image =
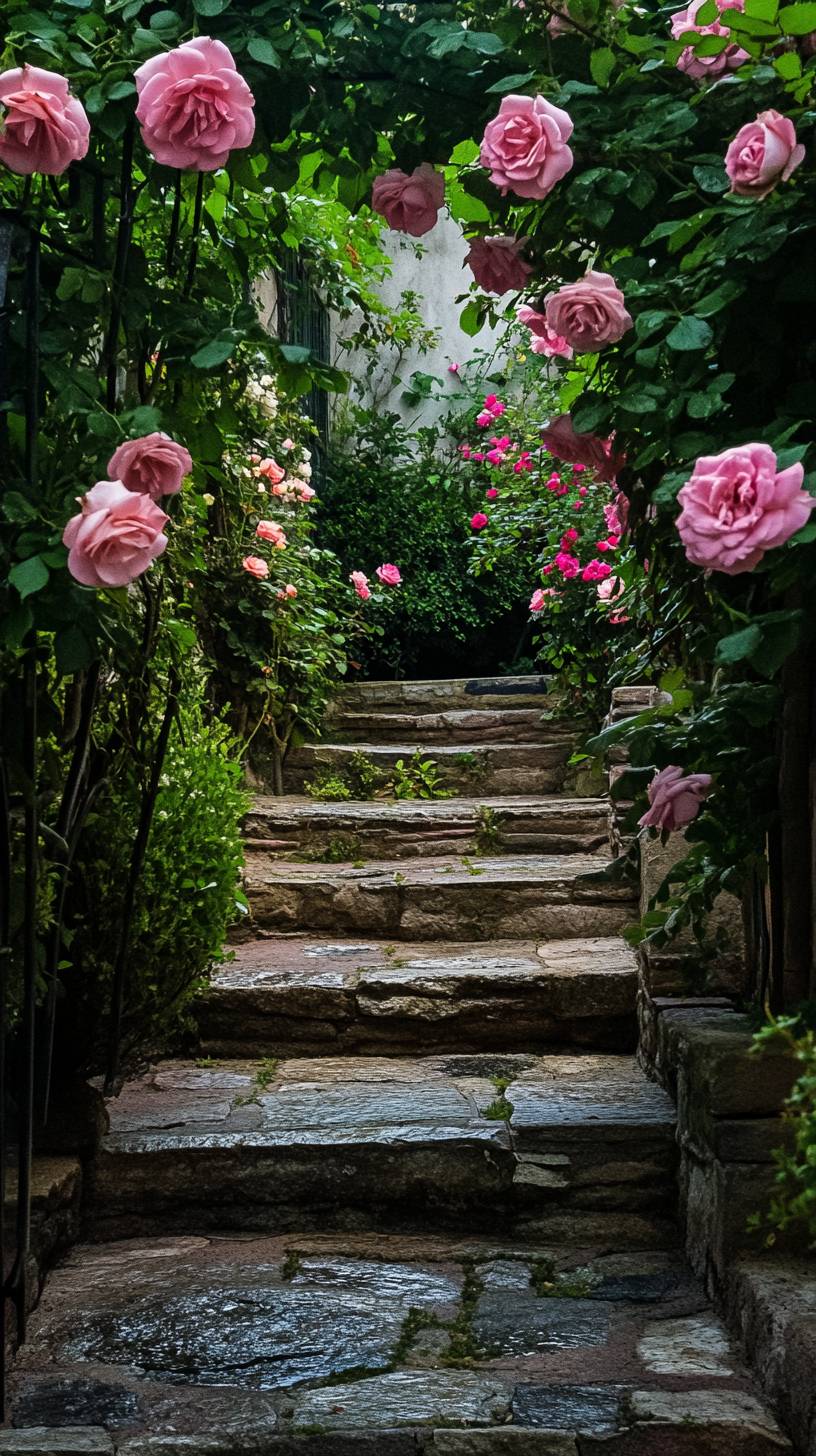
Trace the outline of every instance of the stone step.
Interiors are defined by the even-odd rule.
[[[302,794],[305,784],[329,772],[342,778],[353,766],[354,756],[362,756],[374,770],[374,786],[379,789],[386,787],[392,778],[397,760],[408,763],[419,748],[424,759],[433,759],[440,777],[440,787],[451,793],[477,799],[490,795],[549,795],[559,792],[564,782],[567,762],[572,749],[572,739],[551,737],[545,742],[484,743],[440,744],[426,750],[417,740],[401,743],[305,744],[293,750],[285,761],[283,787],[286,794]]]
[[[333,862],[384,855],[389,858],[438,854],[457,849],[468,855],[484,852],[592,853],[608,848],[609,806],[606,799],[520,796],[482,799],[456,798],[433,800],[363,800],[351,802],[318,802],[308,796],[257,796],[245,821],[244,832],[247,846],[277,855],[304,855],[316,861]]]
[[[598,857],[573,855],[462,859],[439,857],[433,859],[376,861],[361,867],[289,862],[256,850],[247,856],[245,879],[253,923],[260,932],[307,930],[411,940],[490,940],[498,938],[567,938],[614,935],[634,919],[635,907],[631,886],[604,879],[605,862]]]
[[[532,1052],[559,1044],[632,1052],[636,1044],[636,959],[621,938],[532,942],[401,944],[336,940],[322,943],[302,937],[284,937],[245,944],[217,974],[194,1007],[203,1053],[218,1057],[307,1056],[382,1053],[392,1055],[440,1052],[522,1049]]]
[[[386,713],[433,713],[451,710],[521,708],[530,707],[553,712],[561,702],[554,690],[552,679],[542,675],[518,675],[514,676],[451,679],[362,681],[343,684],[333,706],[341,712]]]
[[[575,724],[556,721],[539,705],[532,707],[451,709],[429,713],[400,711],[347,710],[341,701],[328,718],[322,740],[340,743],[363,741],[375,743],[409,743],[425,745],[453,744],[460,745],[478,742],[523,742],[568,740],[572,744],[576,735]]]
[[[319,1235],[280,1237],[172,1237],[77,1248],[53,1277],[12,1376],[11,1429],[0,1433],[0,1452],[12,1456],[170,1456],[515,1456],[776,1456],[791,1449],[755,1393],[719,1319],[707,1310],[699,1289],[676,1253],[519,1247],[508,1241]]]
[[[674,1108],[666,1092],[646,1079],[630,1057],[606,1055],[547,1056],[487,1054],[413,1058],[351,1057],[217,1064],[170,1062],[129,1082],[109,1105],[110,1125],[96,1160],[89,1211],[94,1237],[128,1237],[160,1232],[199,1233],[219,1228],[277,1232],[333,1228],[477,1231],[572,1241],[664,1238],[676,1197]]]

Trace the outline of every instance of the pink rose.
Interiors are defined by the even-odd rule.
[[[146,494],[134,493],[119,481],[103,481],[94,485],[82,499],[80,513],[72,517],[65,526],[62,540],[69,549],[68,568],[73,577],[83,585],[100,588],[126,586],[139,577],[166,548],[167,540],[162,529],[169,518]]]
[[[448,372],[454,375],[458,374],[460,370],[460,364],[452,361],[448,366]]]
[[[582,579],[587,582],[600,581],[607,577],[611,576],[612,570],[608,563],[594,559],[589,562],[581,573]]]
[[[286,534],[279,523],[269,520],[260,520],[257,525],[255,534],[258,538],[272,543],[276,549],[284,549],[287,542]]]
[[[573,129],[573,122],[567,113],[539,95],[534,97],[510,95],[503,98],[497,117],[486,126],[481,147],[480,163],[490,171],[491,179],[504,195],[509,191],[523,197],[542,200],[573,166],[573,155],[567,143]]]
[[[772,192],[778,183],[787,180],[804,159],[805,147],[797,141],[793,122],[773,109],[759,114],[755,121],[743,126],[727,149],[724,166],[731,182],[731,192],[760,199]]]
[[[263,476],[267,479],[275,486],[285,479],[286,471],[281,467],[271,458],[265,458],[260,461],[254,473]]]
[[[489,487],[485,493],[486,499],[491,500],[497,498],[499,493],[497,487]]]
[[[608,532],[612,535],[619,537],[623,534],[624,526],[619,514],[617,502],[608,503],[603,506],[603,513],[605,522]]]
[[[427,163],[421,163],[410,176],[399,169],[391,169],[375,179],[372,189],[371,204],[373,210],[383,216],[392,230],[404,232],[415,237],[423,236],[436,225],[438,213],[444,202],[445,185],[443,176]]]
[[[362,600],[366,600],[370,598],[371,594],[368,584],[368,579],[364,573],[360,571],[351,571],[350,578],[357,596]]]
[[[472,517],[470,522],[471,526],[474,530],[480,530],[488,525],[488,516],[482,512],[477,512]]]
[[[282,441],[281,445],[281,449],[288,452],[294,448],[295,442],[289,437],[288,437]]]
[[[476,424],[484,429],[493,424],[493,416],[491,412],[487,410],[483,410],[476,416]]]
[[[609,344],[617,342],[632,325],[632,319],[625,307],[624,296],[610,275],[591,270],[578,282],[564,286],[556,293],[549,296],[545,304],[546,320],[554,335],[564,338],[572,348],[582,353],[598,351]]]
[[[561,356],[571,360],[574,351],[564,336],[556,333],[550,325],[545,315],[524,304],[516,310],[517,320],[530,329],[532,337],[531,346],[532,352],[550,357]]]
[[[577,461],[593,470],[597,479],[603,481],[613,481],[625,462],[624,455],[612,455],[612,440],[605,441],[592,434],[579,434],[574,431],[570,414],[564,414],[553,420],[541,433],[542,442],[548,451],[557,458],[572,464]]]
[[[400,584],[402,580],[400,572],[396,565],[389,563],[384,563],[376,569],[376,575],[381,583],[386,585],[395,586]]]
[[[248,573],[261,580],[266,579],[269,575],[269,567],[267,562],[262,558],[249,555],[242,560],[242,566]]]
[[[716,456],[697,459],[691,477],[677,495],[683,509],[676,522],[688,559],[695,565],[733,575],[753,570],[767,551],[784,543],[805,524],[816,501],[802,490],[804,468],[800,462],[778,472],[776,453],[766,444],[750,443],[727,450]]]
[[[508,236],[473,238],[465,262],[470,268],[476,283],[484,291],[502,295],[510,291],[517,291],[524,287],[528,277],[533,271],[532,265],[525,261],[521,255],[521,249],[525,241]]]
[[[116,449],[107,466],[110,477],[122,482],[129,491],[146,494],[155,500],[163,496],[178,493],[183,481],[192,469],[192,460],[189,451],[161,431],[149,435],[125,442]]]
[[[554,559],[554,564],[556,568],[562,575],[566,579],[572,579],[577,575],[580,569],[580,564],[579,560],[567,551],[558,551],[558,553]]]
[[[303,504],[313,499],[316,493],[312,487],[306,484],[301,484],[298,489],[298,495],[299,499]]]
[[[0,160],[13,172],[24,175],[35,173],[58,175],[64,172],[73,161],[83,158],[88,150],[90,131],[89,121],[82,105],[70,95],[68,82],[62,75],[34,66],[25,66],[0,73]]]
[[[650,807],[638,822],[641,827],[653,827],[670,832],[685,827],[697,816],[702,802],[709,792],[712,780],[711,775],[703,773],[685,774],[683,768],[677,765],[670,765],[656,774],[649,785],[647,791]]]
[[[288,583],[285,588],[277,592],[277,599],[293,599],[297,597],[298,591],[294,584]]]
[[[145,147],[162,165],[200,172],[213,171],[225,165],[233,149],[246,147],[254,137],[253,94],[237,70],[231,53],[223,43],[209,37],[198,37],[146,61],[135,73],[138,101],[136,113]]]
[[[544,590],[540,589],[535,589],[529,602],[529,610],[534,613],[542,610],[546,599]]]
[[[748,53],[736,44],[728,44],[719,54],[708,56],[699,55],[692,46],[687,46],[676,61],[676,67],[695,79],[715,79],[727,71],[737,69],[748,57]],[[727,25],[721,24],[719,19],[707,25],[698,24],[695,17],[706,0],[693,0],[686,9],[675,12],[671,21],[671,31],[673,38],[677,39],[692,31],[700,35],[730,37],[731,32]],[[744,10],[744,0],[716,0],[719,12],[726,8]]]

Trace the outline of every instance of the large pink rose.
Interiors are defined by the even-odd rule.
[[[135,73],[138,101],[136,112],[145,146],[158,162],[171,167],[202,172],[213,171],[225,165],[232,149],[246,147],[254,136],[253,94],[237,71],[231,53],[224,44],[209,37],[197,37],[170,51],[148,59]]]
[[[376,568],[376,574],[380,582],[385,585],[395,586],[401,584],[402,580],[401,574],[399,568],[395,565],[391,563],[385,563]]]
[[[0,160],[15,173],[26,175],[34,173],[58,175],[64,172],[71,162],[83,158],[88,150],[90,130],[88,118],[80,102],[71,97],[67,80],[59,74],[33,66],[26,65],[0,74]]]
[[[523,241],[510,236],[473,238],[465,262],[470,267],[477,285],[484,291],[502,295],[510,291],[517,291],[524,287],[528,277],[533,271],[532,265],[521,256]]]
[[[372,188],[371,203],[373,210],[385,218],[391,229],[419,237],[431,230],[437,222],[438,213],[444,202],[445,185],[443,175],[424,162],[409,175],[399,169],[391,169],[375,179]]]
[[[755,121],[742,126],[726,151],[725,168],[731,182],[731,192],[760,199],[768,195],[780,181],[786,181],[805,157],[805,147],[797,141],[793,121],[774,110],[768,110],[758,115]]]
[[[535,97],[509,95],[503,99],[498,114],[486,127],[481,148],[481,164],[490,171],[492,181],[505,195],[509,190],[522,197],[543,199],[573,166],[573,154],[567,143],[574,127],[569,114],[539,95]]]
[[[555,419],[541,431],[541,439],[546,449],[556,458],[571,464],[580,463],[590,468],[599,481],[613,481],[625,462],[624,454],[612,454],[612,440],[604,440],[593,434],[577,434],[573,428],[570,414],[564,414]]]
[[[799,462],[779,472],[775,453],[767,444],[751,443],[729,449],[716,456],[698,458],[691,477],[678,494],[682,509],[676,523],[689,561],[696,565],[733,575],[752,570],[761,560],[766,551],[784,543],[806,523],[816,500],[802,490],[803,466]]]
[[[617,342],[632,325],[632,319],[625,306],[624,296],[610,275],[589,270],[583,278],[573,284],[566,285],[546,299],[545,310],[546,320],[555,335],[564,338],[571,347],[581,353],[596,352],[608,344]]]
[[[81,500],[81,512],[70,519],[63,532],[63,542],[69,548],[68,567],[73,577],[83,585],[100,588],[126,586],[141,575],[166,548],[167,540],[162,528],[169,518],[147,495],[133,492],[119,481],[102,481],[93,486]]]
[[[638,822],[641,827],[651,827],[672,831],[685,827],[697,816],[702,802],[710,791],[711,775],[704,773],[685,774],[683,768],[677,765],[670,765],[656,774],[647,789],[650,807]]]
[[[178,492],[186,475],[192,470],[192,460],[189,451],[161,431],[149,435],[125,442],[118,447],[108,463],[107,469],[111,479],[122,481],[129,491],[146,494],[155,500]]]
[[[676,67],[695,79],[715,79],[727,71],[736,69],[748,58],[748,53],[738,45],[733,43],[727,45],[719,54],[710,56],[699,55],[692,46],[687,46],[677,59]],[[730,36],[731,32],[726,24],[722,24],[719,19],[706,25],[696,23],[696,15],[706,0],[692,0],[688,7],[673,14],[671,22],[671,31],[673,38],[678,39],[688,32],[709,36]],[[716,0],[718,9],[721,13],[725,8],[744,10],[745,0]]]

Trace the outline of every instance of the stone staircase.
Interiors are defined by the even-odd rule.
[[[84,1242],[51,1277],[16,1365],[10,1431],[0,1432],[0,1454],[153,1456],[561,1456],[764,1456],[789,1449],[678,1251],[674,1104],[636,1065],[635,960],[618,932],[636,913],[631,891],[603,875],[609,857],[607,803],[567,792],[575,725],[561,720],[543,677],[487,681],[363,684],[345,689],[320,743],[300,748],[286,767],[286,798],[259,796],[246,822],[249,929],[196,1008],[201,1055],[150,1066],[109,1103],[110,1125],[91,1171]],[[454,794],[441,799],[318,803],[299,793],[321,768],[340,773],[362,752],[379,784],[418,748],[435,760]]]

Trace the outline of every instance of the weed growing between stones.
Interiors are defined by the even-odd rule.
[[[347,801],[351,799],[352,795],[348,785],[339,772],[327,769],[319,769],[313,779],[304,783],[304,790],[309,796],[318,801]]]
[[[445,786],[442,774],[435,760],[423,757],[421,752],[418,748],[409,760],[397,759],[392,774],[386,785],[386,791],[392,793],[395,799],[400,800],[420,799],[425,800],[435,800],[451,797],[451,791]]]
[[[236,1108],[259,1103],[259,1094],[267,1091],[277,1074],[278,1064],[278,1058],[265,1058],[256,1070],[250,1090],[247,1094],[240,1094],[235,1097],[233,1105]]]
[[[487,805],[479,805],[476,810],[476,828],[474,838],[474,853],[479,856],[488,856],[500,853],[502,846],[502,839],[498,814],[493,808]]]
[[[543,1298],[586,1298],[595,1290],[602,1281],[601,1276],[585,1266],[567,1272],[557,1273],[552,1259],[542,1258],[533,1262],[530,1268],[530,1283],[536,1295]]]
[[[461,773],[469,779],[472,785],[484,777],[486,766],[485,760],[473,751],[464,751],[455,755],[454,762]]]
[[[473,1327],[473,1321],[484,1286],[474,1260],[462,1260],[463,1282],[459,1311],[453,1320],[443,1320],[433,1312],[412,1307],[405,1319],[391,1355],[389,1369],[394,1369],[405,1363],[411,1355],[417,1336],[427,1330],[445,1331],[448,1336],[448,1348],[440,1357],[442,1365],[455,1367],[471,1365],[485,1353],[478,1344]]]
[[[280,1275],[283,1280],[290,1281],[296,1277],[302,1270],[302,1257],[298,1251],[290,1249],[286,1253],[281,1265]]]
[[[505,1094],[513,1079],[509,1076],[493,1076],[491,1080],[497,1092],[497,1097],[485,1108],[481,1110],[481,1115],[488,1119],[509,1121],[513,1112],[513,1105],[507,1098]]]
[[[484,874],[484,869],[474,865],[468,856],[462,856],[460,862],[469,874],[476,876]]]
[[[358,835],[335,835],[330,837],[324,845],[308,849],[303,854],[303,859],[307,862],[335,864],[340,863],[364,863],[362,856],[362,844]]]
[[[319,766],[313,779],[304,783],[304,790],[312,798],[325,802],[334,801],[367,800],[374,797],[378,782],[377,769],[369,758],[360,751],[351,754],[343,767]]]

